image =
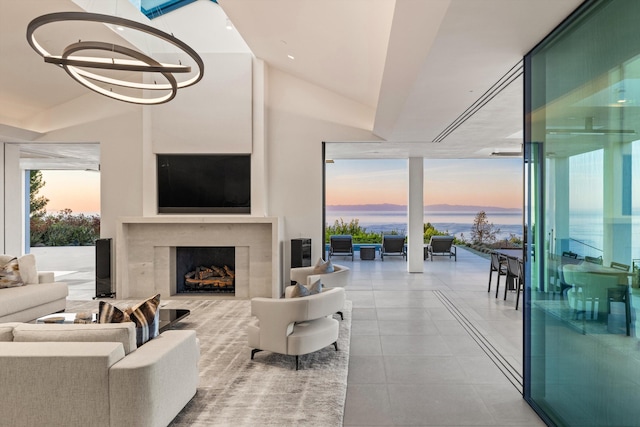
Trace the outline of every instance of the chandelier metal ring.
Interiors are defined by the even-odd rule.
[[[138,60],[143,62],[152,68],[157,68],[162,65],[152,58],[135,50],[123,46],[100,42],[78,42],[68,46],[64,49],[60,64],[72,78],[92,90],[109,97],[123,101],[151,105],[167,102],[174,98],[177,92],[177,81],[171,72],[158,72],[170,83],[166,84],[146,84],[111,78],[101,75],[89,72],[77,67],[84,66],[82,61],[70,61],[72,64],[67,63],[68,56],[80,50],[105,50],[115,52]],[[151,98],[135,98],[109,91],[102,87],[93,83],[91,80],[118,86],[146,90],[171,90],[169,94],[162,96]]]
[[[97,41],[81,41],[73,44],[66,47],[61,56],[48,56],[44,58],[45,62],[60,65],[71,65],[79,67],[84,67],[111,70],[153,72],[186,73],[191,71],[191,67],[184,65],[167,64],[161,63],[138,51],[116,44]],[[109,52],[115,52],[123,54],[133,58],[137,54],[144,55],[144,57],[152,59],[153,64],[133,61],[127,61],[123,59],[88,57],[70,57],[71,54],[80,50],[90,50],[88,49],[103,50]],[[90,42],[91,47],[87,46]]]
[[[204,72],[204,63],[200,56],[190,46],[171,35],[148,25],[122,18],[108,15],[83,12],[59,12],[40,16],[31,21],[27,27],[27,40],[30,46],[48,63],[52,63],[63,67],[78,82],[97,92],[115,99],[142,104],[150,104],[166,102],[174,97],[176,88],[183,88],[193,85],[202,79]],[[186,54],[194,61],[198,68],[193,77],[179,82],[173,77],[169,78],[166,74],[175,73],[187,73],[191,71],[191,67],[180,64],[164,64],[138,51],[114,44],[95,41],[85,42],[80,41],[66,47],[62,55],[52,55],[36,40],[35,31],[39,28],[48,24],[68,21],[84,21],[121,26],[152,35],[176,47]],[[162,74],[167,80],[169,84],[149,85],[124,80],[112,79],[77,67],[111,70],[153,72]],[[172,94],[168,97],[146,98],[129,97],[109,91],[91,82],[90,80],[106,83],[128,88],[147,90],[171,90]],[[70,56],[73,52],[89,49],[108,50],[113,51],[137,60],[133,61],[100,58],[94,57],[74,57]]]

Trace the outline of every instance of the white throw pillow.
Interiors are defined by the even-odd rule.
[[[13,258],[5,263],[0,263],[0,288],[9,288],[23,286],[24,282],[20,273],[19,268],[19,264],[17,258]]]
[[[25,284],[35,284],[39,283],[35,257],[33,254],[28,254],[22,256],[18,258],[18,262],[21,276]]]
[[[2,254],[0,254],[0,264],[4,265],[5,264],[12,260],[12,259],[16,258],[18,258],[12,255]]]

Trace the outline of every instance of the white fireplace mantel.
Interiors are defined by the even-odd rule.
[[[281,227],[279,218],[235,215],[225,216],[205,216],[164,215],[151,217],[123,217],[119,219],[116,234],[116,297],[121,298],[144,298],[159,292],[165,300],[175,295],[175,261],[171,261],[176,247],[189,246],[193,247],[222,246],[232,246],[236,248],[236,298],[243,299],[258,297],[269,297],[278,298],[282,295],[281,246]]]

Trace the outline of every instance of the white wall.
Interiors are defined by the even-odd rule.
[[[10,144],[4,144],[4,159],[6,163],[4,170],[4,218],[5,222],[4,233],[4,244],[3,253],[16,255],[21,255],[25,253],[24,240],[25,208],[25,198],[24,171],[21,170],[19,164],[19,151],[18,146]]]
[[[6,144],[2,143],[0,146],[0,173],[0,195],[0,253],[7,253],[5,246],[6,229],[8,225],[5,219],[5,209],[7,205],[5,198],[5,190],[4,192],[5,184],[5,172],[4,174],[5,169],[4,164],[5,166],[5,148]]]
[[[268,166],[268,211],[270,216],[278,216],[284,218],[285,264],[285,273],[290,263],[289,242],[290,238],[307,237],[312,238],[312,256],[313,260],[323,256],[322,215],[322,141],[338,141],[379,140],[370,131],[374,114],[374,110],[319,87],[305,82],[271,67],[268,73],[267,127]]]
[[[141,216],[143,203],[142,180],[144,171],[142,159],[143,122],[142,107],[138,108],[123,115],[101,119],[97,121],[47,133],[40,141],[89,142],[100,142],[101,184],[100,195],[101,205],[101,236],[115,238],[115,231],[116,221],[119,216]],[[117,102],[105,98],[105,102]]]
[[[247,53],[224,53],[222,54],[201,54],[205,65],[204,78],[195,85],[179,90],[176,96],[171,102],[151,107],[153,153],[251,153],[252,147],[252,55]]]

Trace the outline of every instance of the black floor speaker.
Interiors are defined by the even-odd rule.
[[[297,238],[295,239],[291,239],[291,268],[302,267],[306,267],[311,265],[311,238]]]
[[[112,287],[113,283],[112,281],[111,262],[112,242],[112,238],[104,238],[102,239],[97,239],[95,243],[95,249],[96,261],[95,265],[96,281],[96,294],[95,298],[115,298],[115,292]]]

